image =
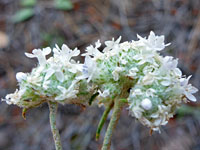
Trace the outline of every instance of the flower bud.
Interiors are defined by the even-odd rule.
[[[22,80],[26,80],[27,76],[26,74],[22,72],[18,72],[16,75],[16,78],[18,82],[21,82]]]
[[[152,104],[150,100],[146,98],[142,100],[141,105],[145,110],[150,110],[152,108]]]

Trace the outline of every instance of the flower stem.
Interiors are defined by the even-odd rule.
[[[98,140],[100,135],[101,130],[105,122],[110,111],[113,107],[114,103],[112,100],[111,102],[106,108],[104,112],[98,125],[98,127],[96,133],[96,140]]]
[[[51,129],[53,136],[56,150],[62,150],[62,147],[60,137],[59,132],[56,126],[56,116],[58,104],[54,102],[48,102],[50,112],[49,116]]]
[[[116,99],[114,103],[114,110],[110,121],[105,135],[102,148],[101,150],[110,150],[110,149],[112,134],[115,128],[117,123],[120,116],[120,114],[122,107],[124,104],[124,102],[119,100],[120,99]]]

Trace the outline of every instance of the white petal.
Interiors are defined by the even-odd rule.
[[[193,86],[190,86],[188,89],[189,92],[193,94],[194,93],[198,92],[198,89]]]
[[[60,50],[59,46],[56,44],[55,45],[56,49]]]
[[[144,38],[137,34],[137,38],[141,40],[145,39]]]
[[[80,54],[80,50],[76,49],[72,51],[72,56],[78,56]]]
[[[196,100],[196,98],[190,93],[186,91],[184,93],[187,98],[191,101],[195,102]]]
[[[149,85],[153,83],[154,81],[154,76],[150,74],[146,74],[143,79],[142,81],[144,85]]]
[[[164,41],[164,36],[158,36],[156,39],[155,47],[159,50],[163,50],[165,48]]]
[[[43,56],[42,50],[40,49],[34,49],[32,52],[35,56],[40,57],[42,54]]]
[[[73,65],[78,71],[82,71],[84,64],[75,64]]]
[[[156,119],[154,122],[154,126],[159,126],[160,125],[162,120],[159,118],[160,119]]]
[[[53,53],[59,55],[59,50],[57,48],[53,48]]]
[[[171,43],[167,43],[166,45],[165,43],[165,47],[169,46],[170,44],[171,46]]]
[[[141,90],[142,89],[135,89],[133,93],[135,93],[137,95],[142,95],[143,94]]]
[[[119,73],[115,71],[112,72],[113,78],[116,82],[119,78]]]
[[[159,117],[159,113],[155,113],[150,116],[150,117],[154,118],[158,118]]]
[[[156,37],[154,32],[152,31],[151,30],[149,37],[148,35],[148,40],[150,43],[150,44],[154,45],[155,41],[156,41]]]
[[[55,73],[57,79],[61,82],[65,81],[64,80],[64,74],[60,71],[59,71]]]
[[[67,91],[66,88],[65,88],[61,86],[57,86],[58,89],[64,94],[66,94]]]
[[[94,72],[94,70],[90,75],[87,81],[89,83],[93,76]]]
[[[95,43],[95,47],[98,48],[101,46],[100,40],[99,40]]]
[[[94,63],[91,57],[90,56],[86,56],[85,58],[85,62],[84,63],[88,68],[92,67],[92,66]]]
[[[77,72],[77,69],[76,68],[72,66],[73,67],[69,69],[70,72],[75,73]]]
[[[51,52],[51,48],[49,47],[45,48],[43,48],[43,54],[46,55],[50,54]]]
[[[116,43],[119,43],[121,40],[121,36],[119,36],[119,37],[116,41]]]
[[[179,68],[175,68],[174,71],[175,74],[180,77],[182,76],[182,72]]]
[[[157,44],[160,45],[164,44],[164,39],[166,38],[162,35],[163,36],[158,36],[157,39]]]
[[[185,78],[181,78],[180,81],[180,85],[184,87],[185,85],[186,87],[188,83],[190,78],[193,76],[191,74],[187,79]]]
[[[48,80],[55,72],[56,71],[52,69],[48,69],[46,75],[45,76],[45,80]]]
[[[161,84],[164,86],[168,86],[172,83],[168,80],[164,80],[166,81],[162,81]]]
[[[65,44],[62,45],[62,50],[68,52],[70,51],[70,48]]]
[[[160,125],[165,125],[169,122],[167,120],[161,123],[163,124]]]
[[[99,90],[97,91],[101,94],[99,94],[100,96],[105,98],[105,97],[109,96],[110,92],[109,90],[104,90],[103,93]]]
[[[142,65],[147,62],[146,60],[142,59],[138,64],[138,65]]]
[[[80,75],[82,76],[78,76],[74,79],[80,80],[88,78],[88,76],[86,75]]]
[[[25,54],[27,57],[32,58],[37,57],[33,54],[24,52],[26,53]]]
[[[189,81],[192,76],[191,74],[187,79],[187,85]]]
[[[21,82],[22,80],[26,80],[27,76],[26,74],[22,72],[18,72],[16,75],[16,78],[18,82]]]

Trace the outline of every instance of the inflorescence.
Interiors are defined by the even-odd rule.
[[[198,90],[190,84],[188,82],[191,76],[187,77],[182,74],[181,70],[177,68],[178,60],[170,56],[163,57],[158,53],[170,44],[164,44],[164,36],[157,36],[151,31],[148,38],[143,38],[138,35],[139,40],[137,41],[126,42],[120,43],[121,37],[116,40],[106,41],[104,51],[100,51],[101,44],[99,40],[96,42],[94,46],[90,45],[82,56],[85,56],[85,60],[83,64],[78,61],[74,61],[74,57],[80,56],[80,50],[76,49],[72,50],[66,45],[63,45],[60,49],[56,44],[56,47],[52,49],[48,47],[43,49],[36,49],[32,51],[32,54],[28,53],[24,54],[30,58],[37,58],[39,63],[32,71],[31,73],[24,73],[20,72],[15,75],[19,85],[19,88],[12,94],[8,94],[4,100],[9,104],[14,104],[27,109],[38,106],[45,102],[55,102],[63,104],[68,103],[87,105],[93,97],[93,103],[103,104],[106,106],[112,101],[116,99],[126,99],[129,107],[130,114],[138,119],[143,124],[149,127],[153,130],[159,130],[160,125],[165,125],[172,116],[177,107],[183,102],[196,101],[196,99],[192,94],[197,92]],[[46,56],[52,54],[47,60]]]

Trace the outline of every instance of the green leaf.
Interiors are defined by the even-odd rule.
[[[70,0],[56,0],[54,4],[55,8],[62,10],[71,10],[73,7],[73,5]]]
[[[12,18],[12,20],[15,24],[16,23],[22,22],[32,17],[33,15],[34,17],[34,10],[31,8],[24,8],[26,9],[22,9],[17,12],[16,13]]]
[[[27,7],[32,7],[36,5],[37,0],[21,0],[20,3],[22,6]]]

